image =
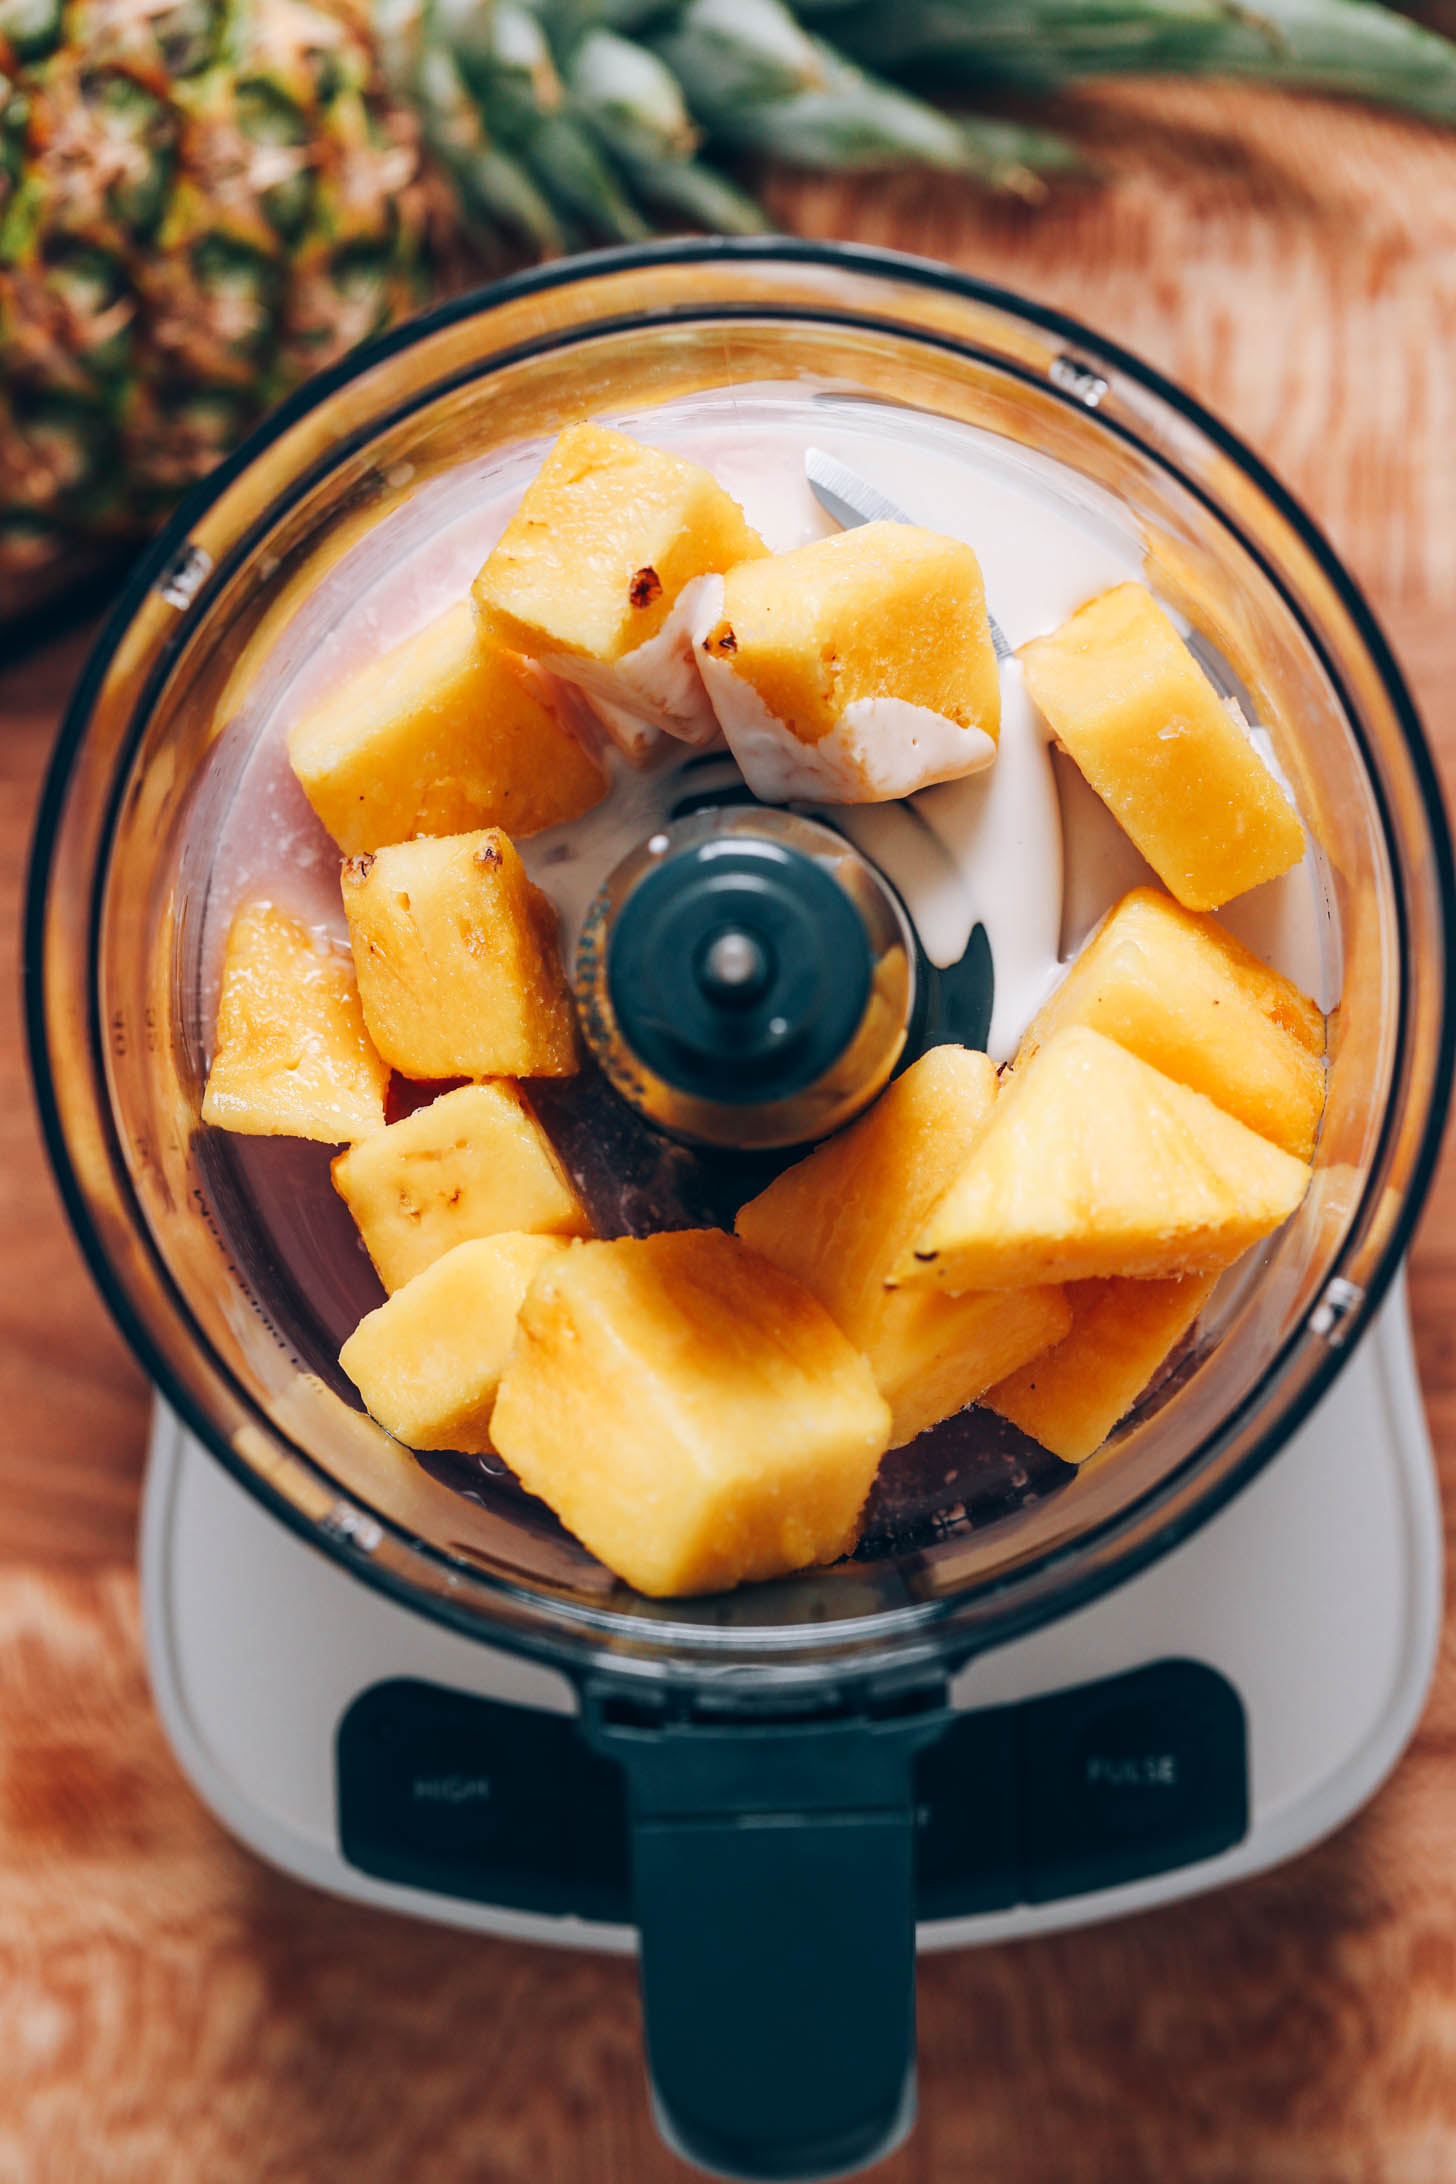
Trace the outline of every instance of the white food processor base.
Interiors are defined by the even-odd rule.
[[[1400,1284],[1330,1394],[1257,1480],[1189,1540],[1109,1596],[974,1661],[952,1685],[968,1739],[982,1738],[961,1809],[948,1762],[926,1808],[940,1883],[926,1894],[928,1845],[922,1845],[922,1947],[956,1947],[1084,1924],[1217,1887],[1288,1858],[1333,1830],[1370,1796],[1397,1760],[1421,1712],[1436,1657],[1442,1589],[1441,1514]],[[576,1696],[566,1678],[448,1630],[357,1582],[271,1517],[158,1405],[146,1490],[141,1551],[146,1633],[153,1689],[170,1740],[195,1789],[235,1837],[290,1874],[373,1905],[500,1935],[622,1951],[636,1942],[611,1883],[565,1887],[552,1907],[550,1876],[499,1883],[511,1840],[542,1842],[541,1813],[573,1796],[555,1770]],[[957,1829],[986,1836],[987,1751],[1018,1784],[987,1839],[964,1844],[965,1877],[957,1880]]]

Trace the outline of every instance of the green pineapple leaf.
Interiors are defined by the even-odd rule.
[[[1047,90],[1085,76],[1130,73],[1245,77],[1286,86],[1354,95],[1448,122],[1456,119],[1456,45],[1370,0],[1117,0],[868,0],[815,13],[826,33],[864,64],[896,73],[952,69],[972,88],[1008,84],[1032,91]]]
[[[780,0],[688,0],[667,26],[650,37],[653,48],[682,85],[687,104],[712,140],[734,150],[762,153],[798,166],[869,172],[908,164],[967,174],[1019,189],[1030,185],[1038,164],[1065,168],[1076,163],[1076,153],[1058,137],[1003,121],[986,130],[962,123],[851,64],[828,43],[805,32]]]

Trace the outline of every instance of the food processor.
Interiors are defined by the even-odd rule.
[[[663,2134],[690,2160],[730,2176],[798,2178],[848,2173],[887,2152],[913,2118],[914,1952],[1069,1926],[1217,1885],[1286,1857],[1334,1827],[1380,1782],[1415,1724],[1433,1665],[1440,1606],[1440,1522],[1398,1272],[1432,1170],[1452,1079],[1453,858],[1432,763],[1398,670],[1354,585],[1308,520],[1248,451],[1157,373],[1057,314],[934,265],[853,247],[757,241],[658,245],[565,262],[439,308],[312,383],[209,480],[138,569],[86,669],[66,719],[40,815],[26,931],[29,1022],[42,1117],[69,1211],[109,1305],[161,1391],[143,1518],[142,1573],[153,1687],[178,1757],[225,1825],[288,1871],[361,1900],[491,1933],[640,1953],[649,2072]],[[747,416],[758,399],[965,433],[1074,503],[1112,510],[1217,684],[1266,729],[1311,835],[1305,925],[1329,1009],[1328,1093],[1311,1189],[1294,1218],[1219,1285],[1190,1346],[1097,1458],[1076,1471],[976,1412],[935,1431],[933,1460],[886,1465],[852,1558],[720,1596],[653,1601],[613,1579],[496,1465],[408,1455],[365,1416],[336,1367],[349,1276],[300,1212],[300,1153],[203,1130],[198,1119],[212,1011],[205,939],[220,833],[253,739],[343,603],[390,574],[445,503],[581,416],[640,419],[673,402]],[[728,1092],[705,1047],[700,1084],[637,1095],[612,1062],[641,979],[613,982],[597,979],[595,1150],[645,1191],[692,1139],[723,1149],[700,1166],[709,1221],[768,1149],[835,1127],[849,1107],[829,1056],[818,1120],[765,1123],[769,1078]],[[870,856],[861,894],[870,982],[893,975],[897,1021],[912,1026],[919,966]],[[774,831],[706,793],[667,843],[675,857]],[[650,827],[603,918],[615,949],[657,852]],[[835,1041],[866,1040],[852,1077],[895,1066],[864,1011]],[[813,858],[819,820],[781,813],[788,853]],[[639,915],[633,947],[664,947]]]

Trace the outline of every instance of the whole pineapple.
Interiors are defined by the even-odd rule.
[[[0,10],[0,144],[0,582],[21,593],[40,590],[50,569],[83,547],[146,530],[284,390],[408,309],[424,291],[430,206],[416,121],[387,89],[367,23],[338,0],[78,0],[63,14],[58,0],[13,0]]]
[[[712,159],[750,152],[824,169],[930,165],[1032,195],[1076,154],[1054,134],[993,116],[948,116],[870,71],[964,83],[982,100],[1001,83],[1032,90],[1112,68],[1237,73],[1367,93],[1444,120],[1456,119],[1456,50],[1443,39],[1357,0],[795,0],[815,35],[779,0],[0,0],[0,617],[17,613],[152,526],[284,392],[442,287],[517,255],[645,236],[661,224],[746,233],[763,225],[753,201]]]

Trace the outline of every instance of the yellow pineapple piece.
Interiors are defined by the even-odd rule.
[[[1000,724],[1000,688],[979,563],[968,545],[915,526],[880,522],[833,535],[787,553],[742,563],[723,579],[721,611],[700,639],[701,667],[718,719],[751,788],[769,801],[816,794],[837,801],[880,801],[977,770],[993,761]]]
[[[853,1547],[861,1508],[889,1437],[890,1415],[866,1363],[808,1291],[735,1239],[714,1230],[580,1244],[538,1276],[526,1301],[492,1422],[497,1448],[527,1488],[544,1499],[589,1550],[638,1590],[657,1596],[712,1592],[837,1558]]]
[[[394,1292],[453,1247],[465,1241],[511,1231],[584,1237],[592,1233],[589,1221],[546,1136],[512,1081],[495,1080],[452,1090],[334,1159],[333,1182],[350,1209],[385,1291]]]
[[[1226,1265],[1291,1215],[1305,1193],[1310,1169],[1227,1115],[1202,1095],[1174,1082],[1092,1029],[1074,1025],[1053,1037],[1000,1099],[964,1168],[897,1267],[893,1278],[910,1286],[937,1282],[954,1293],[1123,1274],[1143,1278],[1207,1271]]]
[[[474,597],[489,626],[508,644],[576,683],[604,705],[603,720],[630,750],[634,720],[696,742],[713,733],[713,722],[694,666],[687,623],[700,581],[766,550],[737,505],[703,466],[585,422],[563,431],[475,580]]]
[[[894,1292],[877,1345],[877,1382],[893,1409],[892,1447],[899,1447],[977,1399],[1000,1377],[1041,1354],[1062,1336],[1070,1321],[1060,1285],[1036,1285],[1014,1290],[969,1293],[961,1298],[925,1289]],[[933,1299],[953,1309],[937,1315],[926,1308]]]
[[[491,1453],[490,1418],[525,1294],[544,1263],[568,1250],[565,1238],[536,1235],[504,1234],[457,1244],[365,1317],[341,1349],[340,1364],[359,1390],[371,1415],[409,1448]]]
[[[501,824],[519,838],[577,818],[601,800],[608,788],[606,773],[549,703],[545,678],[483,628],[467,600],[342,682],[296,724],[289,736],[289,761],[316,813],[345,854],[354,855],[421,835],[444,835]]]
[[[412,1079],[571,1075],[577,1068],[574,1014],[557,953],[554,910],[531,882],[510,839],[499,828],[398,844],[345,862],[341,880],[365,1022],[379,1052],[391,1066]]]
[[[1193,658],[1172,622],[1144,586],[1129,581],[1092,600],[1051,635],[1033,640],[1020,650],[1026,685],[1060,742],[1174,896],[1191,910],[1210,910],[1299,864],[1306,848],[1303,827],[1288,796]]]
[[[384,1097],[389,1073],[367,1034],[352,966],[340,951],[317,940],[300,920],[264,900],[245,903],[234,916],[226,943],[213,1059],[201,1108],[203,1122],[244,1134],[292,1136],[337,1144],[358,1140],[385,1127]]]
[[[742,1240],[809,1288],[865,1357],[892,1412],[892,1448],[978,1398],[985,1388],[1061,1338],[1071,1322],[1059,1287],[953,1297],[936,1288],[888,1290],[885,1282],[963,1166],[996,1097],[996,1069],[985,1054],[946,1045],[927,1052],[887,1089],[869,1112],[780,1176],[741,1210],[736,1226]]]
[[[1130,893],[1112,910],[1025,1033],[1015,1064],[1018,1071],[1055,1033],[1072,1024],[1089,1025],[1176,1081],[1203,1093],[1219,1107],[1299,1159],[1310,1160],[1324,1100],[1324,1019],[1317,1007],[1281,974],[1267,967],[1211,918],[1188,912],[1154,889],[1142,888]]]
[[[1157,1280],[1104,1279],[1070,1283],[1064,1292],[1070,1309],[1071,1328],[1058,1345],[992,1387],[982,1402],[1067,1462],[1080,1464],[1092,1456],[1134,1405],[1172,1350],[1190,1330],[1219,1279],[1216,1273]]]

